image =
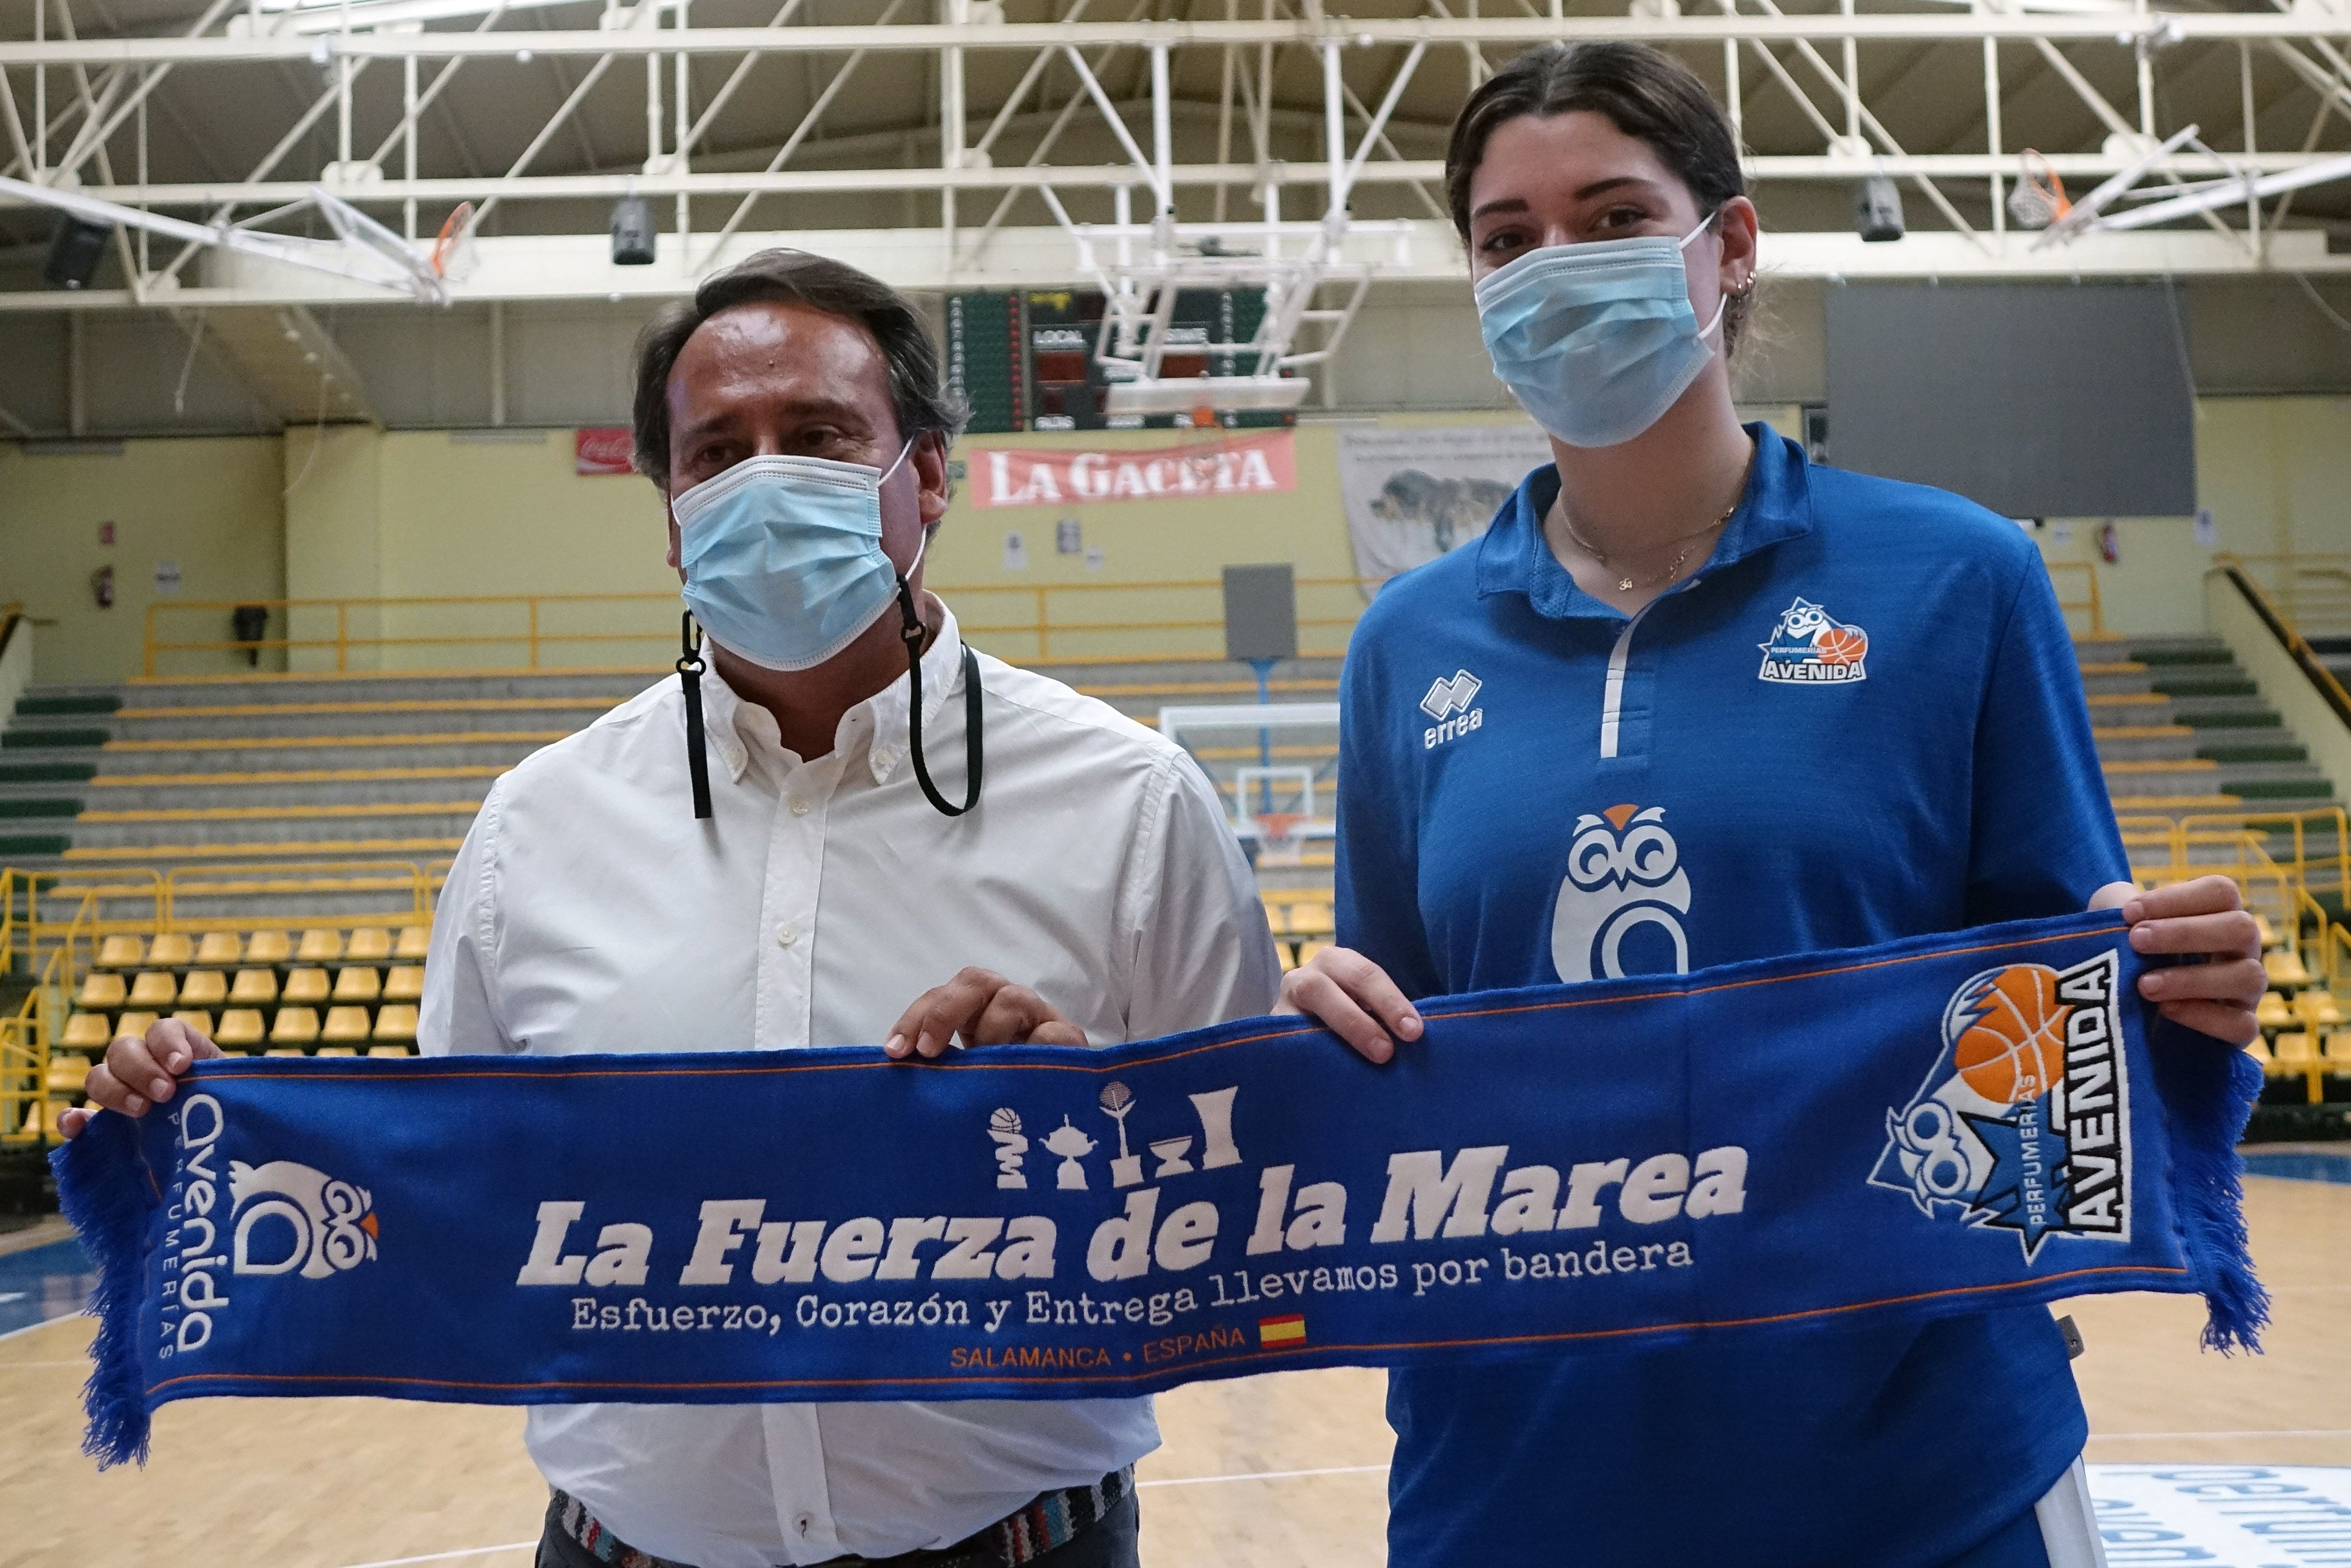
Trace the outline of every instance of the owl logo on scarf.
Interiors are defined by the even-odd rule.
[[[369,1191],[301,1164],[277,1160],[258,1166],[231,1163],[229,1186],[235,1216],[232,1257],[235,1274],[272,1275],[297,1272],[305,1279],[323,1280],[377,1257],[379,1227]]]
[[[1555,907],[1552,947],[1556,972],[1566,982],[1620,977],[1630,971],[1686,973],[1689,967],[1688,942],[1682,921],[1690,907],[1692,894],[1687,873],[1680,867],[1678,845],[1664,823],[1665,808],[1622,804],[1577,818],[1565,875]],[[1634,953],[1626,954],[1627,938],[1634,940]]]

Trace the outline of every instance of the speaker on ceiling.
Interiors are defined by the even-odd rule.
[[[112,233],[111,227],[68,214],[62,217],[50,246],[42,276],[50,287],[76,289],[88,286],[96,274]]]
[[[1858,189],[1856,200],[1856,229],[1863,242],[1876,243],[1897,241],[1905,235],[1904,208],[1899,190],[1892,177],[1879,172],[1869,177]]]
[[[615,204],[611,220],[611,262],[617,266],[650,266],[655,261],[657,232],[650,202],[640,196],[626,196]]]

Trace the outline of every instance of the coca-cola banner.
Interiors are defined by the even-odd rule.
[[[624,476],[634,472],[632,462],[632,431],[624,427],[579,428],[575,433],[575,474],[580,476]]]
[[[1077,450],[1017,449],[981,446],[964,448],[969,504],[983,508],[1096,502],[1220,498],[1289,492],[1297,488],[1293,433],[1283,430],[1257,434],[1187,442],[1163,447]]]

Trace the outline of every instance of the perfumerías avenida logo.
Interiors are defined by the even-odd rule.
[[[177,1285],[166,1284],[161,1318],[161,1356],[185,1354],[208,1344],[220,1314],[233,1307],[235,1277],[291,1275],[322,1281],[377,1258],[380,1228],[370,1191],[302,1164],[281,1160],[255,1165],[222,1159],[220,1145],[227,1130],[226,1113],[215,1097],[199,1093],[189,1096],[173,1113],[181,1157],[166,1201],[164,1266]]]
[[[1907,1104],[1886,1113],[1887,1140],[1869,1183],[1907,1194],[1923,1214],[2016,1237],[2029,1262],[2051,1235],[2117,1241],[2129,1240],[2130,1145],[2127,1069],[2121,1046],[2116,954],[2111,949],[2063,970],[2034,964],[2010,965],[1979,973],[1957,989],[1945,1010],[1937,1061]]]

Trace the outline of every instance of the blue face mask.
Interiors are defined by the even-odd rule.
[[[806,456],[763,456],[746,460],[675,497],[671,508],[680,528],[680,559],[686,577],[683,596],[698,623],[721,647],[765,668],[788,672],[810,668],[833,658],[872,624],[895,597],[901,575],[883,549],[879,490],[911,450],[911,442],[888,470]]]
[[[1698,376],[1713,355],[1706,340],[1722,320],[1722,305],[1704,329],[1697,327],[1681,254],[1712,221],[1711,214],[1678,243],[1662,236],[1542,247],[1520,256],[1477,283],[1474,295],[1495,372],[1540,426],[1569,446],[1603,447],[1627,442],[1651,427]]]
[[[681,625],[683,650],[677,664],[684,698],[690,779],[696,819],[712,817],[699,681],[705,670],[696,624],[722,648],[764,668],[789,673],[816,666],[841,653],[895,601],[899,607],[909,672],[910,751],[917,781],[929,802],[945,816],[960,817],[977,805],[983,779],[982,694],[976,655],[964,645],[967,796],[961,806],[950,804],[930,776],[924,749],[921,653],[926,634],[909,583],[928,541],[928,534],[904,574],[883,551],[879,491],[913,449],[910,441],[887,470],[818,458],[769,456],[748,459],[678,495],[670,505],[678,528],[688,616]]]

